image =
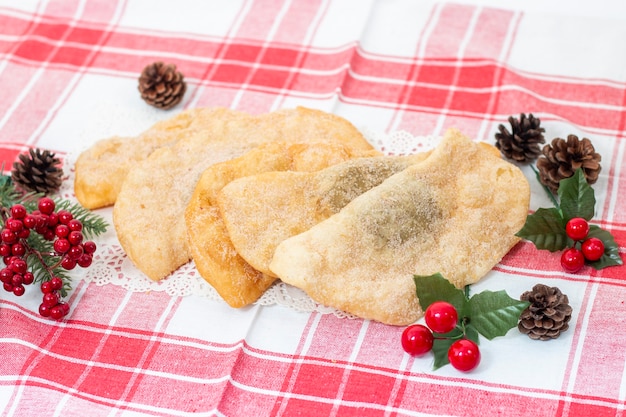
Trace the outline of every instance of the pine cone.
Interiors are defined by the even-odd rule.
[[[12,178],[14,184],[25,191],[47,194],[50,194],[58,190],[62,182],[63,172],[62,168],[60,167],[61,161],[55,157],[55,154],[47,150],[35,149],[31,148],[28,153],[20,154],[17,161],[13,163]]]
[[[505,157],[520,162],[527,162],[535,160],[541,153],[541,149],[539,145],[545,143],[544,133],[545,129],[540,126],[540,119],[535,117],[530,113],[528,117],[521,112],[519,120],[510,115],[508,120],[511,125],[512,133],[507,130],[505,126],[501,124],[498,126],[499,132],[495,134],[496,141],[495,145]]]
[[[174,106],[180,102],[186,91],[186,85],[183,74],[176,70],[176,66],[172,64],[165,64],[159,61],[146,66],[140,75],[138,88],[144,101],[149,104],[162,109],[168,109]]]
[[[554,192],[558,192],[559,182],[563,179],[571,177],[578,168],[582,168],[584,174],[587,181],[590,185],[595,183],[601,170],[601,155],[596,152],[590,140],[586,138],[579,140],[576,135],[568,135],[567,140],[555,137],[550,144],[543,147],[543,156],[537,160],[537,167],[539,171],[540,181],[546,186]]]
[[[560,334],[568,329],[572,311],[567,295],[562,294],[560,290],[556,287],[550,287],[542,284],[538,284],[533,287],[532,291],[527,291],[519,298],[523,301],[529,301],[530,305],[521,313],[518,328],[520,332],[528,335],[531,339],[538,340],[548,340],[557,338]]]

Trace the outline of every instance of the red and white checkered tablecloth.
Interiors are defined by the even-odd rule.
[[[18,153],[36,145],[66,156],[108,135],[132,135],[186,108],[221,105],[257,114],[300,104],[345,116],[358,127],[387,132],[403,130],[415,135],[437,135],[454,126],[475,139],[492,141],[498,125],[523,111],[540,117],[548,140],[572,134],[590,138],[602,158],[602,171],[594,189],[597,197],[595,223],[613,233],[624,259],[626,231],[626,9],[617,1],[594,2],[579,10],[569,2],[530,2],[527,10],[468,1],[359,0],[0,0],[0,160],[10,165]],[[568,296],[574,311],[570,329],[552,342],[535,342],[513,330],[503,337],[481,342],[482,362],[476,370],[464,374],[448,366],[432,371],[432,355],[416,359],[404,353],[399,342],[403,328],[274,305],[232,310],[224,302],[196,296],[173,297],[163,292],[132,292],[115,285],[98,285],[76,278],[70,296],[71,314],[59,323],[36,313],[41,296],[35,287],[19,298],[3,291],[0,297],[0,404],[1,416],[360,416],[624,416],[626,412],[626,266],[568,274],[560,267],[559,254],[536,250],[532,244],[521,241],[471,292],[505,289],[514,298],[538,283],[559,287]],[[189,85],[183,102],[169,112],[148,108],[137,92],[137,77],[145,65],[157,60],[174,62]],[[524,168],[532,187],[531,210],[551,205],[528,166]]]

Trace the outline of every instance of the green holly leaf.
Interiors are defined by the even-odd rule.
[[[561,180],[559,184],[558,194],[560,201],[560,208],[565,222],[572,218],[579,217],[589,220],[594,216],[595,198],[594,191],[589,185],[581,168],[575,171],[574,176]]]
[[[503,336],[512,328],[517,326],[521,312],[530,304],[526,301],[522,301],[511,298],[506,292],[502,290],[495,292],[486,290],[471,297],[469,301],[470,319],[468,326],[473,327],[483,336],[490,340],[498,336]]]
[[[533,242],[537,249],[545,249],[553,252],[561,250],[567,247],[568,243],[568,238],[565,231],[565,224],[560,211],[556,208],[540,208],[534,213],[527,216],[525,224],[521,230],[515,234],[517,236]]]
[[[433,369],[435,370],[449,363],[448,356],[448,351],[451,345],[457,340],[462,337],[462,331],[458,328],[444,335],[439,334],[435,334],[435,338],[432,349],[434,356],[434,360]]]
[[[588,237],[595,237],[599,239],[603,242],[605,248],[603,256],[598,261],[589,262],[589,265],[598,270],[606,267],[613,266],[622,265],[623,262],[619,254],[619,248],[611,234],[607,231],[595,225],[590,225]]]
[[[460,312],[464,311],[467,300],[463,291],[457,288],[447,280],[439,273],[427,276],[414,275],[414,280],[416,287],[416,293],[421,307],[424,312],[431,303],[438,301],[445,301],[451,304]]]

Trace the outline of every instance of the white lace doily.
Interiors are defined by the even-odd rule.
[[[111,217],[111,209],[101,209],[95,212],[105,217],[110,226],[106,233],[94,239],[98,246],[92,265],[74,278],[98,285],[118,285],[129,291],[136,292],[162,291],[174,297],[195,295],[217,300],[222,300],[216,290],[201,277],[192,261],[184,265],[166,278],[158,282],[153,281],[136,268],[126,255],[115,234]],[[362,129],[364,135],[375,148],[388,155],[404,155],[426,151],[435,147],[441,138],[432,136],[414,136],[404,131],[398,131],[388,134]],[[320,304],[312,300],[304,291],[285,283],[278,281],[267,290],[255,304],[264,305],[281,305],[300,311],[311,312],[315,311],[325,314],[333,314],[339,317],[354,317],[349,314]],[[65,158],[65,170],[67,177],[61,187],[60,196],[65,199],[76,201],[73,189],[74,179],[74,163],[77,155],[71,154]]]

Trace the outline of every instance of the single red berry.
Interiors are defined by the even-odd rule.
[[[9,230],[16,233],[22,230],[24,226],[22,221],[14,218],[10,218],[6,220],[5,225]]]
[[[63,307],[58,304],[57,304],[50,309],[50,317],[56,320],[62,319],[65,314],[64,315],[64,311]]]
[[[44,197],[39,200],[38,204],[38,208],[40,212],[44,214],[48,214],[48,215],[54,212],[55,208],[55,204],[53,200],[48,197]]]
[[[408,353],[415,356],[423,355],[432,349],[434,337],[430,329],[420,324],[414,324],[405,328],[401,336],[401,343],[404,350]]]
[[[54,276],[56,277],[52,277],[50,281],[49,281],[51,285],[54,290],[59,290],[62,288],[63,284],[63,280],[61,278]]]
[[[8,244],[12,244],[16,242],[18,240],[17,235],[16,233],[10,230],[5,228],[0,233],[0,237],[4,243]]]
[[[27,239],[30,235],[30,230],[26,228],[23,229],[17,233],[18,238],[21,239]]]
[[[10,245],[3,243],[1,244],[0,245],[0,256],[4,257],[12,254],[12,248]]]
[[[11,216],[16,219],[22,219],[26,216],[27,212],[25,208],[22,204],[16,204],[11,207],[10,212],[11,212]]]
[[[71,243],[66,239],[62,238],[60,238],[55,241],[53,246],[55,251],[59,254],[63,254],[69,251],[71,247]]]
[[[23,225],[28,229],[33,229],[37,224],[37,220],[35,216],[31,215],[26,215],[23,220]]]
[[[58,238],[66,238],[69,234],[71,230],[68,226],[63,224],[58,224],[55,229],[55,233]]]
[[[7,292],[13,292],[13,287],[12,283],[8,282],[4,282],[3,285],[4,290]]]
[[[61,262],[61,266],[68,271],[74,269],[76,266],[76,260],[66,255],[67,256],[64,256]]]
[[[26,252],[25,246],[21,243],[16,243],[11,246],[11,254],[14,256],[22,257]]]
[[[25,291],[25,287],[24,286],[20,284],[21,285],[14,285],[13,290],[14,295],[16,296],[20,296],[24,295]]]
[[[477,344],[469,339],[461,339],[454,342],[450,347],[448,351],[448,360],[455,369],[465,372],[470,371],[478,366],[481,358],[480,352]]]
[[[51,307],[43,303],[39,306],[39,314],[43,317],[49,317],[50,315],[50,311]]]
[[[585,258],[590,261],[597,261],[602,257],[604,253],[605,247],[601,239],[592,237],[585,240],[582,244],[581,249]]]
[[[68,239],[71,244],[75,246],[80,244],[82,243],[83,237],[82,232],[78,231],[71,231],[68,236]]]
[[[74,231],[78,231],[78,232],[82,231],[83,227],[82,222],[76,219],[71,219],[67,224],[70,230]]]
[[[71,246],[67,254],[68,257],[74,260],[78,260],[83,254],[84,252],[82,246],[78,245],[80,246]]]
[[[447,333],[451,331],[456,327],[458,319],[458,314],[456,308],[450,303],[443,301],[437,301],[428,306],[425,312],[425,320],[428,327],[435,333]]]
[[[58,215],[58,219],[59,223],[66,225],[73,219],[73,215],[70,212],[66,210],[61,210],[57,213]]]
[[[50,213],[48,216],[48,226],[54,228],[59,222],[58,214],[56,213]]]
[[[45,240],[52,241],[54,240],[56,236],[55,237],[54,230],[52,229],[46,229],[42,235],[43,236]]]
[[[50,292],[48,293],[44,293],[43,298],[43,304],[44,304],[50,307],[55,306],[59,301],[59,297],[57,293],[55,292]]]
[[[67,315],[69,313],[70,307],[68,303],[64,302],[59,302],[59,304],[62,308],[64,312],[64,315]]]
[[[33,283],[34,281],[34,274],[31,272],[26,272],[23,276],[23,281],[24,285],[29,285]]]
[[[76,261],[77,264],[83,268],[87,268],[88,267],[92,264],[93,258],[91,254],[84,253],[84,254],[79,257]]]
[[[588,222],[583,218],[577,217],[569,220],[566,225],[566,233],[568,237],[575,241],[579,241],[584,239],[587,235],[589,231],[589,226]]]
[[[10,268],[6,267],[1,269],[0,270],[0,281],[10,283],[14,274],[12,270]]]
[[[568,272],[573,273],[577,272],[584,267],[585,259],[583,252],[581,250],[574,248],[569,248],[563,252],[561,258],[561,262],[562,268]]]
[[[15,257],[10,261],[9,268],[15,273],[20,274],[24,274],[27,270],[27,266],[26,262],[22,259],[17,257]]]
[[[45,281],[41,283],[41,292],[45,294],[52,293],[54,290],[52,283],[49,281]]]
[[[87,241],[83,243],[83,249],[86,254],[92,254],[96,252],[97,247],[94,241]]]
[[[19,274],[14,274],[11,280],[11,282],[14,287],[16,286],[20,286],[24,284],[23,277],[23,275]]]

